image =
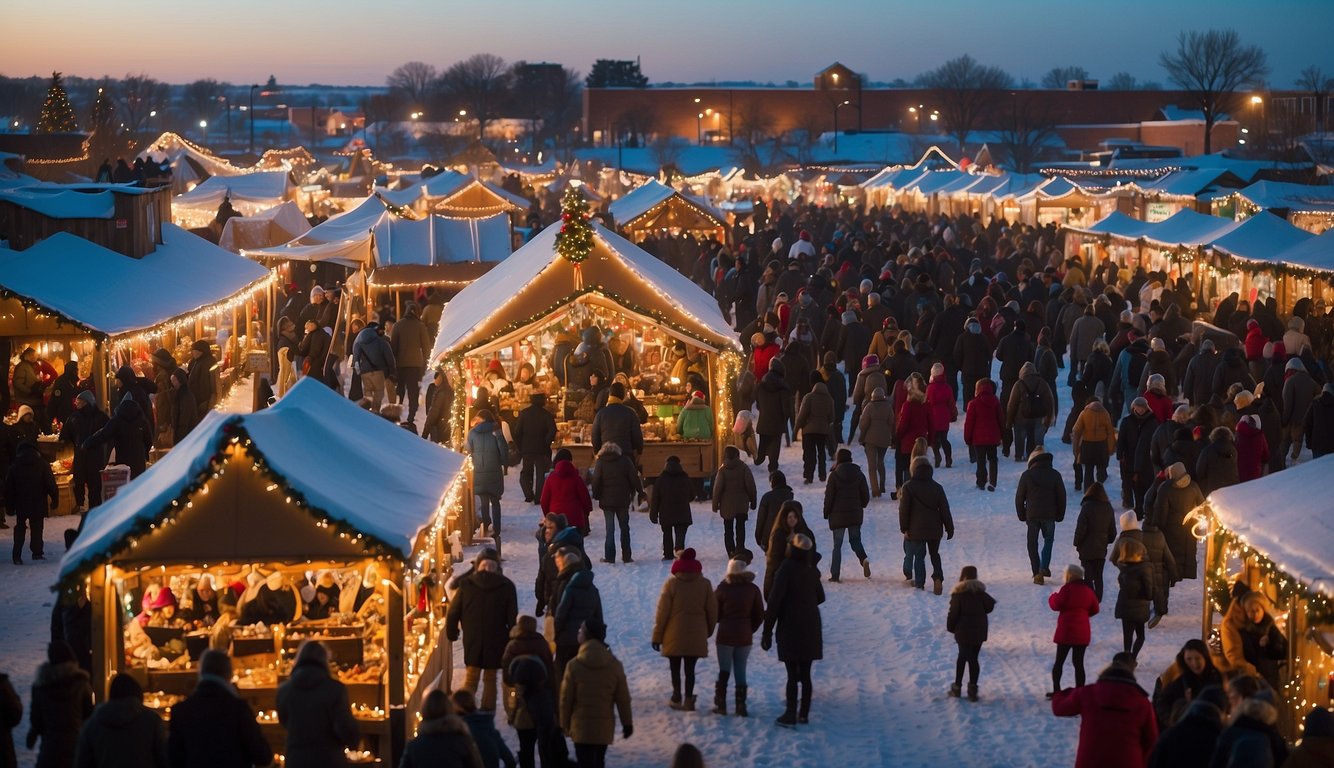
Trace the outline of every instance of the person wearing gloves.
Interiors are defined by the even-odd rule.
[[[697,661],[708,656],[708,640],[717,624],[718,612],[717,600],[711,584],[702,574],[702,564],[697,560],[695,549],[688,548],[682,551],[671,567],[671,574],[664,584],[659,597],[652,635],[652,649],[668,658],[671,672],[672,694],[668,705],[675,710],[694,711],[696,707],[695,682]],[[684,694],[681,682],[684,667]]]

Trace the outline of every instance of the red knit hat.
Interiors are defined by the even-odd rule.
[[[687,548],[680,553],[671,567],[671,573],[674,575],[680,573],[702,573],[702,565],[696,558],[696,551],[692,548]]]

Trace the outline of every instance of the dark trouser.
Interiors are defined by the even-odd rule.
[[[967,666],[969,677],[969,683],[970,687],[976,687],[980,671],[979,658],[981,645],[966,644],[960,643],[958,647],[958,653],[956,661],[956,668],[955,685],[961,687],[965,668]]]
[[[665,525],[661,525],[662,535],[663,554],[664,558],[674,558],[676,552],[685,549],[685,540],[687,531],[689,526],[685,525],[677,525],[673,526]]]
[[[785,666],[787,674],[786,689],[786,710],[791,712],[797,709],[798,693],[799,686],[801,687],[800,696],[800,713],[806,716],[809,712],[812,696],[811,672],[813,661],[804,659],[799,661],[786,661]]]
[[[739,548],[744,548],[746,540],[745,535],[746,515],[738,515],[733,518],[723,518],[725,547],[729,558],[731,558],[734,552]]]
[[[936,465],[938,466],[940,462],[942,448],[944,453],[945,459],[947,464],[952,464],[952,447],[948,437],[948,430],[934,431],[930,433],[930,441]]]
[[[826,458],[829,436],[824,434],[812,434],[803,430],[801,439],[803,452],[803,479],[809,483],[814,478],[817,467],[819,479],[824,482],[827,474],[826,463]]]
[[[844,419],[847,413],[845,403],[835,403],[834,422],[832,431],[828,437],[829,443],[829,453],[832,455],[840,442],[842,442],[843,428]]]
[[[1078,471],[1076,477],[1081,482],[1076,485],[1077,490],[1081,487],[1086,488],[1094,482],[1096,477],[1097,482],[1106,483],[1108,476],[1108,468],[1109,456],[1106,443],[1101,441],[1096,443],[1083,443],[1078,457]]]
[[[413,422],[417,413],[420,401],[421,382],[424,377],[425,369],[421,367],[405,367],[399,366],[397,370],[397,379],[396,390],[400,402],[406,401],[407,409],[406,418],[408,422]]]
[[[623,560],[629,560],[631,556],[631,551],[629,521],[629,508],[615,510],[603,509],[606,529],[604,551],[605,560],[614,561],[615,557],[615,536],[617,527],[619,526],[620,547]]]
[[[1052,669],[1053,691],[1062,691],[1061,680],[1065,659],[1071,655],[1075,674],[1075,687],[1084,686],[1086,677],[1084,666],[1084,656],[1088,645],[1080,645],[1058,644],[1056,656]]]
[[[576,763],[579,768],[605,768],[605,761],[607,749],[607,745],[582,744],[575,743]]]
[[[682,668],[684,665],[684,696],[694,696],[697,657],[670,656],[669,659],[673,697],[681,696],[682,690]]]
[[[488,526],[495,537],[499,538],[501,527],[501,517],[500,496],[489,494],[476,494],[477,510],[480,521]]]
[[[1030,420],[1017,421],[1013,426],[1013,454],[1016,460],[1026,461],[1028,456],[1034,448],[1041,444],[1043,428],[1040,420]]]
[[[886,477],[885,456],[887,448],[868,444],[864,445],[867,462],[866,466],[871,492],[875,495],[883,494],[886,490]]]
[[[760,434],[758,438],[758,454],[756,462],[757,467],[766,457],[768,461],[768,471],[772,472],[778,470],[778,458],[783,436],[779,434],[770,435]]]
[[[988,484],[994,487],[997,481],[998,463],[998,445],[974,446],[973,450],[976,456],[976,484],[980,488]]]
[[[1145,514],[1144,501],[1148,491],[1152,484],[1152,476],[1145,477],[1145,473],[1141,473],[1138,480],[1134,479],[1134,469],[1122,462],[1121,471],[1122,497],[1124,501],[1129,502],[1128,506],[1133,506],[1138,518],[1142,520]]]
[[[523,453],[519,479],[520,485],[525,499],[540,500],[545,478],[551,468],[551,455],[549,451],[538,454]]]
[[[1084,580],[1094,591],[1096,597],[1101,602],[1103,594],[1104,582],[1103,574],[1106,561],[1105,558],[1093,559],[1086,560],[1081,558],[1080,563],[1085,573]]]
[[[836,528],[832,530],[833,542],[833,550],[830,571],[831,578],[838,578],[840,571],[842,548],[845,532],[848,539],[850,548],[860,561],[866,559],[866,553],[861,540],[861,525],[844,528]]]
[[[939,550],[940,540],[916,541],[905,539],[903,547],[905,554],[903,568],[905,575],[911,572],[914,583],[919,588],[924,587],[926,576],[926,559],[929,553],[932,567],[932,580],[943,580],[943,568]]]
[[[974,376],[964,373],[962,376],[962,384],[961,389],[965,410],[967,405],[975,396],[976,383],[986,377],[980,376]]]
[[[541,734],[537,728],[531,729],[516,729],[519,741],[518,765],[522,768],[535,768],[535,753],[543,768],[563,768],[567,765],[568,755],[562,736],[558,729],[554,728],[547,734]]]
[[[536,768],[535,756],[537,750],[538,734],[537,729],[533,728],[523,729],[516,728],[519,744],[517,757],[520,768]],[[542,766],[547,768],[547,762],[543,754]]]
[[[553,687],[553,691],[558,701],[566,664],[577,656],[579,647],[577,643],[567,645],[557,644],[553,658],[555,670],[555,679],[556,683]],[[549,609],[553,615],[556,611],[554,606]]]
[[[1011,450],[1014,440],[1013,430],[1007,425],[1002,427],[1002,451],[1006,456],[1010,455]],[[1008,404],[1015,381],[1001,381],[1001,388],[1000,401],[1003,409]]]
[[[1159,617],[1167,615],[1168,611],[1168,604],[1170,589],[1165,573],[1159,572],[1166,569],[1155,569],[1154,580],[1154,591],[1153,602],[1154,614]]]
[[[76,454],[72,469],[73,476],[71,488],[76,506],[84,507],[86,498],[88,508],[99,506],[102,501],[102,493],[100,469],[90,469],[86,460]]]
[[[895,466],[896,486],[895,491],[903,485],[909,479],[910,473],[910,452],[895,450]]]
[[[848,440],[851,443],[855,438],[856,433],[859,427],[861,415],[863,410],[864,400],[863,403],[856,403],[853,408],[849,427]]]
[[[1145,641],[1145,622],[1131,621],[1122,619],[1123,639],[1123,644],[1124,650],[1131,653],[1137,657]]]
[[[30,551],[33,557],[39,557],[43,555],[44,550],[42,537],[44,524],[44,516],[40,513],[33,515],[26,515],[21,513],[16,515],[16,522],[13,540],[13,559],[17,561],[21,558],[22,549],[27,528],[31,527],[31,539],[29,545]]]
[[[1027,521],[1027,548],[1033,575],[1037,575],[1049,569],[1051,554],[1054,540],[1055,520],[1047,520],[1043,521]],[[1040,554],[1038,544],[1039,534],[1043,540],[1043,544]]]

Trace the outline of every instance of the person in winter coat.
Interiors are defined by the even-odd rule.
[[[886,454],[895,444],[895,416],[892,404],[887,398],[885,390],[877,388],[872,392],[862,411],[858,427],[861,433],[861,441],[865,450],[872,498],[877,498],[885,492],[887,480],[885,461]]]
[[[1010,388],[1006,408],[1007,422],[1014,436],[1014,454],[1016,461],[1021,461],[1034,449],[1043,443],[1045,432],[1055,421],[1055,397],[1048,383],[1038,374],[1036,366],[1026,362],[1021,368],[1019,378]]]
[[[93,693],[87,673],[78,667],[74,653],[66,643],[50,643],[47,650],[47,661],[39,666],[33,685],[29,713],[29,728],[25,741],[29,751],[40,745],[36,761],[37,768],[60,768],[74,765],[79,731],[93,711]]]
[[[1252,378],[1258,381],[1262,379],[1264,366],[1263,353],[1264,348],[1271,340],[1267,337],[1256,319],[1252,318],[1246,321],[1246,328],[1243,344],[1246,360],[1248,364]]]
[[[1214,428],[1209,434],[1210,442],[1202,450],[1196,464],[1194,476],[1198,479],[1200,492],[1206,497],[1213,491],[1239,483],[1238,457],[1234,434],[1226,425]]]
[[[1137,658],[1144,641],[1145,626],[1149,619],[1150,605],[1154,596],[1153,573],[1144,544],[1139,541],[1128,540],[1121,544],[1118,582],[1119,590],[1115,608],[1115,617],[1122,622],[1124,650]]]
[[[921,377],[915,374],[906,383],[906,396],[898,410],[895,421],[895,436],[896,444],[895,463],[896,489],[890,493],[892,499],[898,499],[897,491],[909,478],[912,449],[918,438],[928,439],[930,432],[929,409],[926,403],[925,386],[918,387]]]
[[[295,768],[348,765],[344,750],[356,747],[360,740],[359,728],[351,712],[346,686],[330,674],[327,649],[319,641],[307,640],[299,647],[290,678],[278,687],[276,707],[280,721],[286,729],[285,755],[287,764]]]
[[[540,560],[534,587],[534,595],[536,599],[536,617],[547,616],[546,627],[548,639],[554,637],[552,623],[561,595],[556,589],[560,578],[557,554],[567,547],[575,551],[581,569],[591,570],[592,564],[584,548],[584,538],[578,529],[568,524],[563,514],[547,515],[541,523],[537,532]]]
[[[1205,338],[1200,342],[1197,354],[1188,363],[1183,382],[1182,393],[1192,405],[1197,407],[1210,401],[1214,392],[1214,376],[1222,362],[1222,355],[1216,351],[1214,340]]]
[[[1090,619],[1100,611],[1100,601],[1084,578],[1084,569],[1072,564],[1065,568],[1063,587],[1048,598],[1049,608],[1059,613],[1053,641],[1057,646],[1056,658],[1052,668],[1053,691],[1049,698],[1062,690],[1061,680],[1065,661],[1068,655],[1072,658],[1076,687],[1083,687],[1085,683],[1084,655],[1091,640]]]
[[[142,474],[146,468],[148,451],[152,448],[153,431],[139,404],[128,398],[121,401],[104,427],[84,441],[81,450],[91,451],[105,444],[110,444],[115,452],[115,463],[129,466],[132,479]]]
[[[1096,317],[1094,304],[1086,304],[1081,316],[1075,320],[1072,326],[1068,341],[1071,358],[1070,375],[1070,383],[1074,382],[1078,374],[1082,372],[1083,368],[1091,353],[1095,341],[1104,337],[1105,330],[1101,321]]]
[[[944,452],[946,468],[952,467],[952,448],[948,437],[949,425],[958,419],[958,411],[954,393],[945,377],[945,369],[942,363],[934,363],[931,369],[931,377],[926,389],[928,410],[929,440],[933,453],[935,467],[941,466],[941,452]]]
[[[1211,397],[1220,400],[1226,400],[1229,389],[1235,384],[1241,384],[1243,389],[1249,392],[1254,390],[1257,380],[1250,374],[1243,350],[1239,348],[1226,349],[1222,354],[1220,362],[1215,372],[1211,389]]]
[[[911,581],[919,589],[924,589],[926,574],[926,560],[929,553],[932,567],[933,592],[939,596],[943,591],[943,567],[939,552],[941,538],[953,539],[954,526],[948,499],[942,486],[934,480],[930,461],[923,457],[913,461],[912,476],[899,493],[899,526],[904,539],[904,557],[902,569],[905,579]]]
[[[869,561],[862,543],[861,534],[865,508],[870,503],[870,494],[866,478],[860,467],[853,463],[851,451],[845,448],[838,451],[835,465],[828,478],[824,496],[824,517],[828,522],[833,535],[833,549],[829,581],[836,584],[839,580],[843,541],[846,535],[853,552],[858,558],[866,578],[870,578]]]
[[[455,690],[451,696],[452,702],[471,735],[478,751],[483,768],[500,768],[502,763],[508,768],[517,768],[517,761],[496,728],[494,712],[478,708],[474,694],[466,690]]]
[[[791,728],[809,722],[809,712],[813,696],[811,670],[814,661],[822,659],[823,639],[820,605],[826,600],[817,566],[818,558],[812,538],[798,533],[789,541],[784,561],[778,568],[768,599],[761,642],[761,649],[768,652],[773,646],[776,626],[779,659],[786,667],[785,712],[775,721],[779,726]]]
[[[764,604],[760,590],[754,583],[755,574],[747,568],[749,552],[729,561],[726,575],[715,590],[718,620],[716,637],[719,671],[715,692],[713,714],[727,715],[727,690],[729,679],[734,673],[736,678],[735,715],[747,717],[747,662],[752,646],[754,633],[762,626],[764,619]]]
[[[1207,645],[1201,640],[1193,638],[1188,640],[1177,654],[1174,661],[1156,680],[1152,699],[1160,728],[1165,729],[1176,723],[1191,701],[1197,698],[1206,685],[1221,688],[1224,682],[1222,675],[1214,665]]]
[[[997,481],[998,463],[997,450],[1001,443],[1004,429],[1004,413],[995,394],[995,383],[988,379],[977,380],[975,396],[967,402],[964,425],[964,439],[977,466],[976,483],[978,490],[984,487],[993,492]]]
[[[1218,738],[1224,727],[1225,713],[1229,706],[1227,695],[1221,685],[1210,685],[1203,688],[1190,702],[1175,723],[1163,731],[1149,758],[1147,768],[1209,768]]]
[[[490,410],[483,409],[472,419],[472,426],[467,436],[466,446],[467,452],[472,458],[473,472],[473,491],[477,501],[477,510],[481,523],[481,533],[484,538],[489,534],[494,540],[499,551],[501,530],[501,510],[500,501],[504,491],[504,472],[508,462],[508,447],[500,426]]]
[[[209,342],[201,339],[192,344],[190,353],[191,359],[188,374],[189,388],[195,396],[197,412],[202,415],[207,413],[217,404],[218,396],[215,383],[215,372],[218,362],[214,357]]]
[[[566,451],[558,451],[552,472],[544,482],[540,496],[540,505],[544,516],[560,514],[565,516],[567,522],[586,536],[589,532],[590,528],[588,519],[593,507],[588,487]]]
[[[677,427],[682,439],[693,441],[707,441],[712,439],[713,433],[714,414],[712,410],[704,399],[701,392],[696,392],[687,402],[678,416]]]
[[[579,652],[566,667],[562,681],[559,706],[561,728],[574,743],[579,768],[605,768],[605,754],[614,737],[613,709],[620,720],[623,738],[629,739],[634,732],[629,691],[623,666],[606,645],[606,625],[599,620],[586,620],[579,630]]]
[[[702,568],[693,549],[686,548],[671,566],[671,573],[660,593],[652,635],[652,648],[669,659],[673,692],[669,704],[673,710],[695,711],[695,670],[698,660],[708,656],[708,640],[716,626],[718,606],[711,583],[702,576]],[[682,668],[684,667],[684,696],[682,684]]]
[[[1286,454],[1290,449],[1292,461],[1298,458],[1301,451],[1307,413],[1312,403],[1321,390],[1321,385],[1314,380],[1300,359],[1292,357],[1286,365],[1281,397],[1281,423],[1284,429],[1282,451]]]
[[[1009,403],[1015,383],[1021,378],[1023,365],[1030,365],[1036,351],[1031,337],[1026,331],[1024,320],[1016,320],[1012,331],[997,343],[995,354],[996,359],[1001,361],[999,377],[1002,385],[1000,396],[1003,402]],[[1013,437],[1009,434],[1003,436],[1004,453],[1008,456]]]
[[[1163,396],[1170,402],[1171,398],[1177,393],[1177,379],[1172,359],[1162,338],[1154,338],[1150,343],[1150,351],[1146,358],[1145,364],[1139,380],[1136,382],[1138,390],[1147,391],[1154,388],[1149,385],[1149,380],[1156,375],[1162,378],[1162,386],[1158,388]]]
[[[17,768],[17,759],[14,746],[12,730],[22,722],[23,716],[23,701],[14,688],[7,674],[0,673],[0,765],[4,768]]]
[[[1134,674],[1134,660],[1119,653],[1116,659],[1100,674],[1097,682],[1091,685],[1057,691],[1052,698],[1052,712],[1059,717],[1080,716],[1080,733],[1075,768],[1143,768],[1158,737],[1158,729],[1152,707],[1145,691],[1137,684]]]
[[[173,707],[168,736],[168,763],[173,768],[221,768],[225,766],[268,766],[274,757],[248,704],[241,698],[230,682],[233,674],[231,661],[225,652],[209,648],[200,656],[198,684],[190,696]]]
[[[1151,519],[1146,519],[1143,524],[1139,539],[1146,549],[1146,560],[1152,569],[1154,590],[1153,597],[1153,616],[1147,624],[1148,628],[1156,627],[1163,617],[1168,613],[1170,589],[1179,579],[1176,561],[1164,535]]]
[[[766,556],[766,567],[764,580],[763,593],[765,600],[769,598],[776,573],[785,559],[788,552],[788,545],[796,534],[802,534],[814,541],[814,534],[806,522],[801,503],[794,500],[782,502],[765,548]]]
[[[143,706],[143,692],[138,682],[128,675],[118,673],[111,681],[108,701],[98,705],[79,733],[73,766],[77,768],[167,768],[167,728],[157,713]]]
[[[398,768],[484,768],[481,756],[468,725],[456,713],[455,707],[445,691],[437,689],[427,694],[422,704],[415,738],[407,744]]]
[[[812,483],[818,469],[818,477],[822,483],[827,478],[826,455],[835,415],[835,405],[819,372],[811,374],[812,383],[809,391],[802,399],[796,415],[795,429],[801,432],[801,439],[803,459],[803,479],[806,484]]]
[[[979,322],[976,317],[969,317],[964,326],[965,332],[959,335],[953,347],[953,359],[961,374],[961,386],[966,406],[975,394],[977,382],[991,378],[991,369],[992,351]]]
[[[1301,743],[1291,750],[1286,761],[1282,763],[1282,768],[1318,768],[1325,766],[1334,765],[1334,712],[1317,703],[1305,716]]]
[[[420,400],[420,385],[425,373],[434,337],[430,334],[426,325],[419,317],[419,310],[416,303],[409,301],[404,310],[404,316],[394,323],[390,333],[389,342],[395,364],[394,374],[397,382],[397,398],[407,404],[407,421],[414,424]]]
[[[1103,483],[1095,481],[1086,488],[1081,504],[1074,537],[1074,544],[1078,553],[1083,574],[1081,578],[1093,591],[1098,601],[1102,600],[1104,583],[1103,574],[1109,545],[1115,540],[1117,534],[1115,512],[1108,498]]]
[[[188,389],[188,375],[184,369],[176,368],[169,374],[168,387],[159,391],[157,401],[174,400],[174,404],[168,412],[171,420],[165,427],[170,430],[171,444],[176,444],[183,440],[198,423],[203,415],[198,412],[194,394]]]
[[[1305,417],[1304,433],[1307,445],[1315,459],[1334,452],[1334,381],[1324,385],[1319,396],[1314,398]]]
[[[1150,457],[1150,445],[1157,423],[1144,398],[1138,397],[1132,401],[1129,413],[1121,420],[1117,433],[1116,456],[1119,467],[1122,491],[1122,507],[1133,507],[1140,518],[1144,516],[1144,498],[1152,483],[1153,473]]]
[[[586,621],[593,620],[601,625],[603,615],[600,594],[593,582],[593,573],[585,568],[584,558],[581,552],[572,546],[565,546],[555,556],[559,575],[552,591],[557,601],[554,607],[554,630],[555,662],[557,678],[563,680],[566,664],[578,653],[580,643],[578,636],[580,628]]]
[[[1110,415],[1099,399],[1095,395],[1081,412],[1071,432],[1077,472],[1074,489],[1078,491],[1094,482],[1105,483],[1108,476],[1107,470],[1110,457],[1116,448],[1116,432]]]
[[[947,631],[953,634],[958,648],[954,683],[950,686],[949,695],[957,699],[961,696],[964,671],[966,665],[969,676],[967,695],[969,701],[977,702],[978,698],[979,658],[981,647],[987,639],[988,629],[988,616],[994,609],[996,600],[986,592],[986,586],[979,580],[976,566],[969,565],[962,568],[959,582],[952,588],[946,624]]]
[[[1262,477],[1266,473],[1270,456],[1268,443],[1260,426],[1259,417],[1253,414],[1241,417],[1237,424],[1235,449],[1236,453],[1237,481],[1244,482]]]
[[[555,418],[546,407],[546,394],[538,392],[532,395],[529,406],[520,412],[512,431],[514,441],[522,458],[519,481],[526,503],[537,503],[542,499],[545,479],[551,468],[551,449],[557,433]]]
[[[863,359],[860,371],[857,375],[855,384],[850,392],[853,405],[852,419],[849,440],[851,441],[856,433],[864,409],[872,394],[876,388],[881,388],[888,392],[890,388],[887,377],[880,364],[881,358],[878,354],[870,354]]]
[[[33,443],[25,441],[19,444],[16,457],[11,464],[3,482],[3,494],[6,511],[16,517],[12,551],[12,560],[15,565],[22,565],[21,553],[27,529],[31,529],[29,548],[33,561],[44,560],[43,526],[47,512],[47,499],[52,510],[58,507],[58,487],[49,463],[42,457]]]
[[[1152,511],[1151,520],[1162,532],[1174,558],[1178,577],[1184,579],[1196,579],[1198,542],[1191,533],[1191,524],[1185,519],[1204,502],[1205,498],[1201,490],[1193,481],[1183,465],[1177,463],[1167,469],[1167,481],[1160,486]]]
[[[72,480],[71,485],[75,507],[81,510],[101,505],[102,497],[100,472],[106,465],[107,453],[101,446],[85,452],[82,447],[84,441],[102,429],[109,420],[109,416],[98,407],[96,395],[90,391],[84,390],[75,397],[74,412],[63,422],[60,432],[61,441],[73,445]]]
[[[688,529],[693,522],[690,505],[693,493],[689,477],[677,455],[667,457],[660,475],[654,483],[649,503],[649,522],[661,526],[663,561],[673,561],[676,552],[685,549],[685,542]]]
[[[519,765],[523,768],[535,768],[535,753],[540,757],[543,766],[564,765],[566,745],[557,728],[558,721],[555,696],[554,665],[549,645],[536,630],[536,620],[530,616],[520,616],[505,652],[504,679],[507,691],[506,708],[510,723],[516,730],[519,740]]]
[[[781,361],[775,360],[770,363],[768,372],[760,379],[756,387],[756,399],[758,418],[755,426],[759,444],[756,464],[767,458],[770,473],[778,468],[778,456],[783,436],[789,434],[789,426],[793,419],[794,409],[792,390],[785,379],[785,372]]]
[[[780,516],[779,509],[794,497],[793,489],[788,486],[785,474],[779,470],[770,474],[770,489],[760,499],[757,512],[757,518],[754,539],[759,550],[767,552],[771,534]]]
[[[502,574],[495,550],[486,547],[476,558],[473,570],[457,580],[458,590],[450,603],[446,621],[446,632],[450,642],[463,638],[465,676],[461,689],[476,694],[480,680],[482,687],[481,709],[495,712],[497,697],[497,675],[503,667],[502,658],[504,646],[517,618],[517,593],[514,583]]]
[[[1233,595],[1220,628],[1220,634],[1226,671],[1260,677],[1276,689],[1280,681],[1280,662],[1287,658],[1287,640],[1267,609],[1265,598],[1239,581],[1233,586]]]
[[[1044,578],[1051,575],[1049,568],[1056,524],[1064,520],[1066,505],[1066,489],[1061,475],[1052,465],[1052,455],[1040,446],[1036,446],[1029,458],[1028,468],[1021,474],[1016,490],[1015,503],[1018,519],[1028,525],[1027,546],[1034,583],[1041,585]],[[1039,553],[1038,541],[1040,535],[1044,541]]]
[[[617,444],[624,456],[632,459],[643,451],[643,434],[639,417],[633,409],[625,403],[627,395],[625,385],[620,382],[613,382],[609,389],[606,404],[598,410],[593,420],[591,440],[595,452],[600,452],[603,445],[610,442]]]
[[[745,543],[745,526],[749,509],[755,509],[757,502],[757,491],[752,472],[740,459],[740,451],[734,446],[727,446],[724,450],[724,461],[715,475],[712,492],[712,505],[714,512],[721,516],[724,524],[725,547],[729,557]]]
[[[1230,768],[1284,766],[1288,756],[1288,747],[1276,725],[1278,718],[1275,689],[1266,686],[1263,681],[1249,676],[1231,678],[1227,687],[1228,698],[1232,705],[1230,722],[1219,735],[1211,762],[1211,768]]]
[[[591,488],[592,497],[597,500],[604,514],[606,532],[602,562],[610,564],[615,562],[617,527],[620,533],[619,538],[622,563],[633,563],[630,535],[629,511],[632,504],[644,500],[645,496],[640,476],[631,459],[622,453],[620,446],[614,442],[603,443],[594,467]]]

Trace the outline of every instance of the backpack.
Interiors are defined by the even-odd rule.
[[[1023,404],[1023,416],[1028,419],[1038,419],[1045,418],[1047,414],[1046,397],[1040,387],[1025,384],[1025,396]]]

